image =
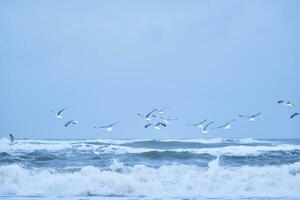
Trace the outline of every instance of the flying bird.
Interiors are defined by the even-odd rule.
[[[13,135],[11,134],[9,134],[10,140],[10,145],[13,145],[17,143],[16,141],[15,143],[15,139]]]
[[[50,112],[54,113],[55,113],[55,114],[58,119],[62,119],[64,117],[62,115],[64,111],[66,111],[68,108],[67,107],[62,109],[56,113],[53,111]]]
[[[292,119],[298,115],[300,115],[300,113],[294,112],[296,113],[294,113],[289,117]]]
[[[144,116],[144,115],[138,113],[137,115],[143,118],[147,121],[149,121],[153,118],[150,117],[153,117],[152,114],[157,111],[159,111],[157,109],[153,109],[153,110]]]
[[[167,106],[160,109],[157,109],[157,112],[161,115],[165,114],[164,113],[164,110],[172,108],[169,106]]]
[[[164,123],[169,124],[170,122],[171,121],[175,121],[179,119],[175,118],[164,118],[162,117],[160,118]]]
[[[72,124],[78,124],[78,121],[74,120],[71,120],[69,121],[63,126],[67,127]]]
[[[256,121],[256,117],[260,115],[261,115],[260,111],[259,113],[252,115],[249,116],[245,115],[237,115],[242,118],[246,118],[251,122],[252,122]]]
[[[221,126],[214,128],[217,129],[224,128],[226,130],[230,129],[231,127],[232,129],[232,125],[231,125],[233,121],[234,123],[235,119],[232,120]]]
[[[292,102],[283,100],[280,100],[276,103],[280,104],[284,104],[282,105],[289,107],[294,107],[295,106]]]
[[[147,124],[143,127],[147,128],[151,126],[155,126],[153,127],[158,130],[162,127],[166,127],[167,125],[165,123],[159,122],[155,125],[154,125],[150,123]]]
[[[188,124],[188,126],[195,126],[202,129],[204,124],[207,120],[208,119],[204,119],[204,120],[198,123],[194,124]]]
[[[212,121],[207,124],[206,125],[204,128],[201,128],[202,133],[208,133],[208,129],[207,131],[208,126],[209,126],[215,122],[213,121]]]
[[[96,128],[106,129],[107,132],[109,132],[113,131],[115,125],[119,123],[119,122],[119,121],[112,124],[106,125],[107,126],[93,127]]]

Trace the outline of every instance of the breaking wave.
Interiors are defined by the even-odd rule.
[[[40,195],[84,195],[107,196],[146,197],[217,197],[276,197],[289,196],[300,197],[300,162],[289,165],[259,167],[255,166],[229,167],[223,167],[219,165],[219,158],[210,162],[207,169],[192,165],[164,165],[158,168],[152,168],[144,165],[126,166],[114,159],[108,169],[103,169],[92,166],[85,166],[76,171],[59,172],[52,169],[27,169],[19,165],[6,165],[0,167],[0,194],[5,195],[21,195],[25,196]]]

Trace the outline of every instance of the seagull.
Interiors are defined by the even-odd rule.
[[[11,134],[9,134],[10,140],[10,145],[13,145],[17,143],[16,141],[15,143],[15,139],[13,135]]]
[[[70,120],[72,121],[68,121],[64,126],[66,127],[72,124],[78,124],[78,121],[74,120]]]
[[[166,118],[160,117],[160,118],[164,123],[169,124],[170,122],[171,121],[175,121],[179,119],[175,118]]]
[[[201,128],[202,133],[208,133],[208,129],[207,131],[208,126],[214,123],[214,121],[212,121],[207,124],[206,125],[204,128]]]
[[[251,122],[252,122],[256,121],[256,117],[260,115],[261,113],[260,112],[258,113],[250,116],[244,115],[238,115],[239,117],[246,118]]]
[[[231,124],[231,123],[235,121],[235,119],[232,120],[221,126],[215,128],[213,129],[217,129],[224,128],[226,130],[230,129],[232,127]]]
[[[55,114],[58,119],[62,119],[63,118],[62,115],[64,111],[68,109],[67,107],[62,109],[56,113]],[[53,113],[54,113],[54,111],[50,111]]]
[[[300,115],[300,113],[294,112],[296,113],[293,113],[290,117],[291,119],[297,116],[298,115]]]
[[[188,126],[195,126],[202,129],[203,127],[203,125],[207,120],[208,119],[204,119],[204,120],[198,123],[194,124],[188,124]]]
[[[282,105],[289,107],[294,107],[295,106],[292,102],[283,100],[280,100],[276,103],[280,104],[284,104]]]
[[[109,132],[113,131],[113,127],[120,122],[118,121],[119,122],[115,122],[115,123],[104,126],[98,127],[93,127],[96,128],[106,129],[107,132]]]
[[[158,130],[163,126],[164,127],[168,126],[164,123],[160,122],[159,122],[155,125],[154,125],[150,123],[147,124],[143,127],[147,128],[151,126],[155,126],[153,127]]]
[[[157,109],[158,113],[161,115],[165,114],[164,113],[164,110],[171,108],[170,106],[167,106],[160,109]]]
[[[152,114],[157,111],[159,111],[157,109],[153,109],[153,110],[144,116],[144,115],[138,113],[137,115],[144,118],[146,121],[150,121],[152,118],[150,117],[153,117]]]

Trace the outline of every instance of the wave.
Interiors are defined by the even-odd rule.
[[[137,165],[129,167],[114,159],[108,169],[103,169],[92,166],[86,166],[75,172],[59,172],[49,169],[27,169],[18,165],[8,165],[0,167],[0,194],[9,196],[58,195],[84,195],[107,196],[146,197],[195,197],[199,196],[206,197],[289,197],[300,197],[300,163],[291,164],[291,165],[255,167],[247,166],[226,168],[220,166],[218,159],[209,163],[209,168],[202,168],[191,165],[164,165],[158,168],[153,168],[142,165]]]
[[[190,145],[207,146],[217,144],[232,144],[230,143],[237,144],[259,144],[263,143],[268,144],[274,144],[274,141],[257,140],[250,138],[234,140],[223,139],[221,138],[199,139],[183,139],[161,140],[144,139],[142,140],[113,140],[107,139],[85,140],[34,140],[26,139],[28,140],[23,139],[17,140],[17,144],[11,146],[10,141],[6,138],[0,139],[0,152],[11,150],[22,150],[26,151],[47,149],[53,151],[57,150],[61,150],[70,148],[77,147],[84,149],[85,148],[89,148],[94,145],[106,145],[108,144],[126,146],[135,146],[144,145],[149,146],[153,145],[158,147],[163,146],[168,146],[172,145],[174,146],[179,145],[186,146]]]
[[[169,149],[143,148],[138,148],[123,146],[119,146],[111,145],[107,147],[102,148],[101,151],[103,153],[110,153],[119,154],[132,153],[134,154],[152,152],[154,151],[159,152],[189,152],[195,154],[209,154],[213,156],[228,155],[259,155],[266,152],[271,151],[287,151],[300,150],[300,145],[294,145],[282,144],[284,145],[268,146],[243,146],[245,145],[233,146],[217,147],[205,148],[183,149],[175,148],[177,149]]]
[[[123,154],[141,154],[149,152],[188,152],[194,154],[208,154],[212,156],[229,155],[238,155],[242,156],[249,155],[260,155],[260,154],[272,151],[289,151],[300,150],[300,144],[277,144],[267,145],[259,143],[255,145],[241,144],[230,143],[226,144],[222,143],[214,145],[205,145],[198,143],[172,141],[168,142],[156,141],[152,140],[135,142],[126,145],[114,144],[110,144],[106,145],[107,143],[91,141],[25,141],[18,141],[18,143],[12,146],[9,145],[9,141],[3,140],[0,143],[0,152],[5,152],[14,155],[23,152],[37,152],[45,150],[52,152],[55,151],[62,151],[70,150],[70,152],[87,151],[97,151],[100,153],[114,154],[118,155]]]

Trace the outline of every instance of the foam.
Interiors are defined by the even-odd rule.
[[[226,168],[219,166],[218,159],[209,163],[209,168],[201,168],[196,166],[186,165],[164,165],[158,168],[153,168],[142,165],[138,165],[131,167],[124,166],[120,161],[113,160],[109,168],[105,170],[91,166],[86,166],[75,172],[57,172],[52,170],[40,169],[27,169],[18,165],[8,165],[0,167],[0,194],[5,195],[17,195],[21,196],[43,195],[47,196],[52,195],[88,195],[111,196],[142,197],[198,197],[196,196],[208,197],[300,197],[300,173],[300,162],[290,165],[275,166],[255,167],[246,166],[237,168]]]

